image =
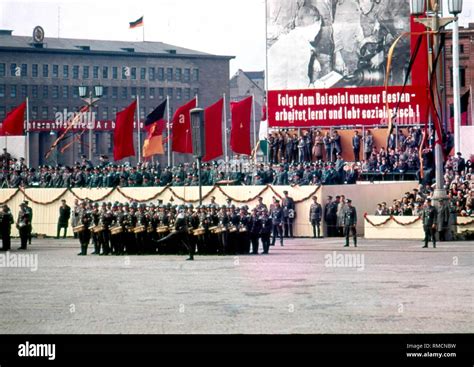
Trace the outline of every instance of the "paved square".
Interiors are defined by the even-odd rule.
[[[38,269],[0,267],[0,330],[4,333],[468,333],[474,332],[473,287],[474,242],[440,243],[437,249],[422,249],[421,241],[370,241],[361,239],[358,248],[343,249],[341,239],[303,239],[287,240],[284,247],[272,247],[270,255],[227,257],[197,255],[194,262],[185,262],[185,256],[138,256],[122,257],[76,256],[79,247],[77,240],[36,239],[27,254],[38,254]],[[17,253],[18,241],[14,239],[10,256]]]

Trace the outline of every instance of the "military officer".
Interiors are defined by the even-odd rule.
[[[30,215],[26,207],[26,205],[24,201],[20,206],[20,211],[19,211],[16,225],[19,231],[20,238],[21,242],[21,247],[18,249],[24,250],[28,249],[27,248],[28,239],[30,231],[31,223],[30,219]]]
[[[318,198],[314,195],[312,199],[313,201],[310,208],[309,220],[312,226],[313,232],[313,237],[316,238],[321,238],[320,231],[320,225],[322,214],[322,207],[320,203],[318,203]]]
[[[284,228],[284,238],[293,238],[293,225],[296,215],[295,204],[294,199],[289,196],[288,191],[283,191],[285,196],[282,201],[283,216]]]
[[[345,199],[346,205],[344,209],[344,213],[343,222],[345,239],[346,239],[344,247],[349,247],[349,240],[350,232],[352,232],[354,243],[354,247],[357,247],[357,234],[356,230],[357,220],[357,215],[356,208],[352,205],[352,201],[349,199]]]
[[[92,216],[90,211],[86,207],[86,202],[81,202],[81,208],[79,212],[79,224],[84,226],[84,228],[78,235],[81,246],[81,252],[77,255],[82,256],[87,256],[87,250],[91,237],[91,233],[89,228],[92,222]]]
[[[11,226],[14,222],[13,217],[7,205],[3,205],[2,210],[0,213],[0,227],[2,239],[2,247],[0,251],[9,251],[11,247]]]
[[[436,248],[436,237],[437,223],[438,213],[436,208],[432,205],[432,201],[429,197],[425,201],[425,206],[422,212],[422,218],[424,231],[425,233],[424,244],[423,248],[428,248],[428,243],[431,237],[433,244],[433,248]]]
[[[272,232],[273,225],[271,216],[270,218],[266,209],[264,209],[261,218],[260,217],[261,225],[260,235],[262,242],[263,250],[262,254],[267,254],[269,253],[270,241],[270,236]]]
[[[280,245],[283,246],[283,211],[280,205],[280,201],[276,199],[270,213],[270,216],[272,220],[272,230],[273,236],[271,246],[274,246],[276,241],[277,235],[280,239]]]
[[[252,254],[258,254],[259,242],[260,233],[262,228],[262,222],[259,217],[257,209],[256,208],[252,210],[252,213],[248,220],[248,231],[250,238],[250,239],[252,246]]]

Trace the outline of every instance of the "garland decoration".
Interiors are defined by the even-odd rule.
[[[403,226],[408,226],[413,224],[421,220],[421,216],[419,216],[415,219],[412,221],[405,223],[401,222],[396,219],[397,217],[398,216],[389,215],[387,219],[382,222],[377,224],[371,221],[369,218],[367,213],[364,214],[364,219],[371,225],[375,227],[379,227],[384,225],[388,223],[391,219],[392,220],[397,224]]]
[[[20,191],[20,190],[18,187],[13,194],[5,200],[1,202],[0,201],[0,205],[4,205],[6,204],[16,196]]]

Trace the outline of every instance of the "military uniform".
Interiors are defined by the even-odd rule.
[[[293,226],[296,215],[296,211],[294,199],[290,197],[286,196],[282,201],[283,216],[284,226],[284,237],[287,238],[293,238]]]
[[[260,233],[262,228],[262,223],[256,212],[250,216],[248,220],[247,226],[250,239],[252,246],[252,253],[254,254],[258,254],[259,242]]]
[[[71,209],[68,205],[62,206],[61,204],[59,211],[59,216],[57,228],[57,234],[56,238],[59,239],[60,237],[60,233],[61,229],[64,229],[64,234],[63,238],[66,238],[67,234],[67,230],[71,213]]]
[[[79,213],[79,224],[84,225],[85,229],[78,234],[79,239],[81,247],[81,251],[78,255],[84,256],[87,255],[87,250],[91,237],[91,233],[89,228],[92,222],[92,216],[90,212],[85,208],[81,208],[80,212]]]
[[[357,219],[357,213],[355,207],[347,205],[343,210],[343,216],[344,214],[343,221],[345,241],[345,247],[349,247],[349,237],[351,232],[352,232],[354,243],[354,247],[357,247],[357,233],[356,229]],[[346,200],[346,203],[351,202],[348,200]]]
[[[271,246],[275,246],[276,238],[279,237],[280,239],[280,245],[283,246],[283,211],[281,207],[280,206],[276,206],[271,209],[270,216],[272,220],[272,230],[273,236]]]
[[[436,229],[438,216],[438,212],[436,208],[430,204],[424,208],[422,212],[422,217],[423,227],[425,235],[424,241],[425,245],[422,247],[427,248],[429,243],[431,237],[433,243],[433,247],[436,248]]]
[[[13,216],[12,215],[8,208],[4,207],[4,208],[0,213],[0,228],[2,239],[2,247],[1,251],[9,251],[11,248],[11,226],[14,222]]]
[[[320,225],[322,214],[322,208],[321,204],[312,202],[310,209],[309,220],[312,226],[313,230],[313,237],[316,238],[320,238]]]

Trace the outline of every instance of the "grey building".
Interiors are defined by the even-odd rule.
[[[30,125],[29,130],[30,164],[34,166],[42,164],[56,164],[71,165],[89,151],[89,133],[79,129],[65,139],[58,151],[48,160],[43,159],[45,154],[61,130],[56,122],[66,112],[74,112],[84,105],[79,96],[78,87],[84,85],[92,88],[96,85],[102,85],[105,93],[94,109],[97,125],[93,131],[92,146],[94,161],[101,155],[112,156],[113,144],[113,122],[116,114],[131,103],[138,94],[140,101],[140,116],[141,120],[169,96],[171,116],[178,107],[197,95],[200,107],[206,107],[221,98],[223,94],[229,95],[229,63],[232,57],[212,55],[159,42],[130,42],[51,38],[15,36],[9,30],[0,30],[0,122],[5,118],[7,112],[29,98]],[[190,156],[175,155],[174,162],[189,160]],[[168,161],[166,155],[154,157],[164,164]],[[137,158],[131,158],[130,162],[135,163]],[[142,132],[142,141],[146,138]]]

